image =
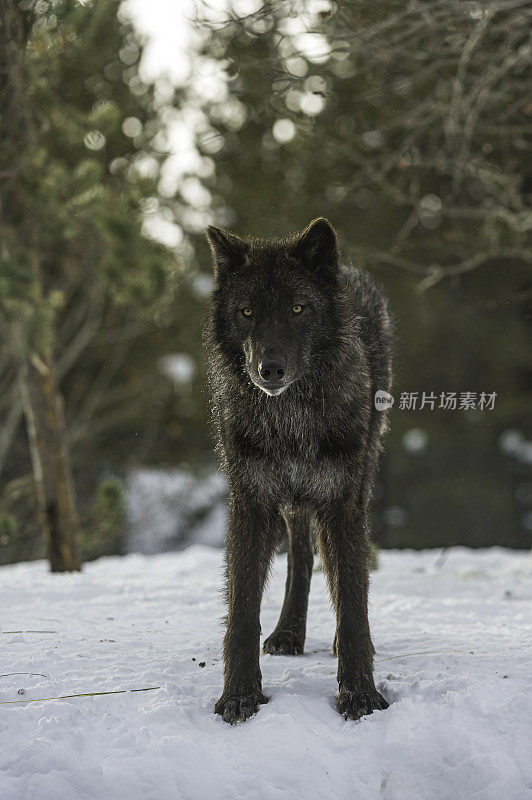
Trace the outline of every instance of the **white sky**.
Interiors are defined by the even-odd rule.
[[[142,78],[151,81],[163,76],[167,77],[174,85],[181,85],[185,83],[189,73],[190,66],[188,52],[192,44],[193,32],[190,20],[194,12],[194,0],[124,0],[121,11],[130,17],[141,34],[149,37],[141,65]]]

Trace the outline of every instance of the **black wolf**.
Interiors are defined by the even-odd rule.
[[[338,657],[338,712],[353,720],[389,705],[374,687],[372,646],[367,613],[369,547],[368,507],[387,415],[374,407],[375,391],[391,389],[391,326],[385,300],[367,273],[340,268],[336,232],[325,219],[316,219],[303,233],[285,239],[245,240],[211,225],[206,231],[214,259],[215,284],[204,336],[209,354],[209,375],[219,452],[230,485],[229,524],[226,547],[228,617],[224,648],[226,684],[214,710],[232,724],[255,713],[267,699],[262,692],[259,662],[261,598],[272,555],[286,530],[289,536],[288,573],[284,603],[277,627],[263,644],[265,654],[298,654],[303,652],[313,553],[310,531],[313,521],[337,619],[334,649]]]

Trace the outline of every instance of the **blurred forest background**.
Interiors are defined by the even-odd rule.
[[[147,79],[142,64],[147,37],[135,24],[134,3],[111,0],[4,0],[0,9],[0,563],[49,556],[54,570],[77,569],[81,561],[104,554],[172,549],[197,541],[219,545],[223,542],[225,485],[214,464],[201,342],[201,321],[211,286],[211,266],[203,228],[212,221],[246,235],[282,234],[304,227],[313,217],[326,216],[338,230],[345,262],[369,269],[390,299],[398,332],[391,430],[374,497],[374,540],[383,547],[530,546],[532,538],[531,352],[532,232],[532,3],[515,0],[496,2],[358,0],[352,3],[245,0],[191,5],[186,80]],[[439,408],[441,393],[456,393],[456,407]],[[404,394],[418,393],[417,408],[404,408]],[[497,393],[493,408],[482,408],[482,393]]]

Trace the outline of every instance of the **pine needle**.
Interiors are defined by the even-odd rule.
[[[0,678],[5,677],[17,675],[36,676],[47,678],[48,676],[41,673],[21,672],[11,672],[13,673],[0,674]]]
[[[14,631],[0,631],[0,634],[4,635],[13,634],[30,634],[28,633],[37,634],[56,634],[58,631],[46,630],[16,630]]]
[[[30,699],[7,701],[0,702],[0,705],[7,704],[14,704],[38,702],[42,702],[56,700],[64,700],[79,697],[87,697],[117,694],[143,692],[151,691],[160,689],[162,687],[156,686],[158,687],[149,687],[137,689],[116,690],[112,691],[82,693],[53,697]]]
[[[381,659],[376,660],[375,663],[380,663],[386,661],[408,657],[422,655],[442,654],[451,653],[460,653],[475,654],[474,651],[468,650],[457,650],[443,649],[445,650],[425,651],[421,651],[401,654],[388,657]]]

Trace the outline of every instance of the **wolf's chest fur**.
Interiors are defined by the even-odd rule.
[[[354,470],[359,443],[357,436],[357,419],[365,414],[358,401],[335,408],[324,388],[311,397],[293,387],[280,398],[262,397],[255,389],[241,397],[241,403],[230,411],[229,416],[232,432],[226,454],[229,458],[229,470],[236,468],[242,478],[246,478],[249,485],[262,494],[272,495],[288,504],[322,499],[341,492],[351,465]]]

